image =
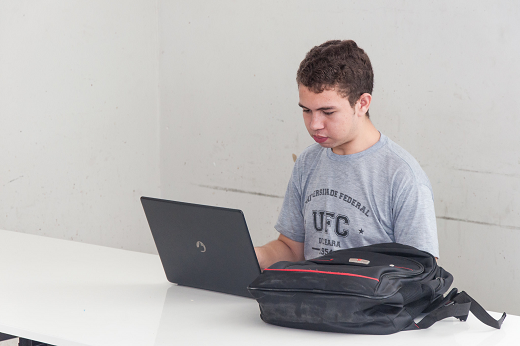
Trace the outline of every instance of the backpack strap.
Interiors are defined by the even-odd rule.
[[[483,323],[493,328],[500,329],[506,315],[505,311],[499,320],[496,320],[488,314],[486,310],[465,292],[463,291],[457,294],[457,289],[453,289],[443,300],[432,303],[438,306],[432,311],[428,308],[431,312],[425,316],[420,322],[411,324],[404,330],[415,330],[428,328],[436,322],[448,317],[455,317],[462,321],[466,321],[467,318],[470,311]]]
[[[499,320],[496,320],[487,313],[487,311],[464,291],[463,291],[453,298],[453,300],[456,304],[461,303],[470,303],[470,310],[473,314],[476,317],[482,322],[487,325],[496,329],[500,329],[503,322],[506,317],[506,313],[504,312]]]

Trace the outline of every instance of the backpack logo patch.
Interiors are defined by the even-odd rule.
[[[351,263],[356,263],[368,265],[371,262],[368,260],[356,258],[350,258],[349,261]]]

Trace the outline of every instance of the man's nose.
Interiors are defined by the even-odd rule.
[[[315,113],[311,116],[310,127],[313,130],[319,130],[323,128],[323,121],[322,117],[319,114]]]

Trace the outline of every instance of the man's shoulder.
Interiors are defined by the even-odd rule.
[[[428,177],[415,157],[406,150],[386,136],[386,141],[385,150],[381,151],[384,156],[384,163],[389,170],[389,171],[398,172],[401,174],[407,174],[411,175],[420,183],[428,186],[430,185]]]
[[[301,152],[299,156],[297,157],[296,164],[300,166],[308,166],[315,162],[318,157],[323,154],[326,149],[317,143],[314,143],[309,146]]]

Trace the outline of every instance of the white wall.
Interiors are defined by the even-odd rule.
[[[455,274],[457,287],[467,290],[489,309],[520,314],[519,281],[520,275],[516,248],[520,241],[520,141],[516,133],[519,126],[519,33],[519,5],[509,1],[259,1],[157,1],[134,0],[78,1],[53,0],[44,2],[7,0],[0,4],[0,228],[148,252],[156,252],[137,198],[147,195],[244,209],[255,245],[263,244],[277,235],[273,228],[293,163],[292,157],[312,143],[302,123],[294,77],[299,62],[311,47],[333,38],[356,40],[370,55],[375,71],[374,103],[370,115],[376,127],[414,154],[432,180],[436,201],[442,266]]]
[[[519,88],[519,4],[507,1],[295,1],[159,1],[161,124],[161,169],[162,195],[167,198],[241,208],[245,211],[254,243],[259,245],[277,235],[273,228],[292,167],[292,154],[298,154],[312,142],[305,130],[297,104],[295,74],[299,63],[310,48],[329,39],[354,39],[370,55],[375,72],[375,85],[371,117],[376,127],[412,153],[422,165],[429,176],[435,192],[442,265],[456,276],[456,286],[469,292],[489,309],[520,314],[520,298],[515,294],[520,286],[520,268],[517,262],[517,248],[520,243],[520,140],[517,134],[520,123],[517,95]]]
[[[143,194],[159,195],[159,177],[157,25],[157,3],[143,0],[121,1],[13,1],[0,1],[0,228],[122,248],[151,252],[155,250],[138,198]]]

